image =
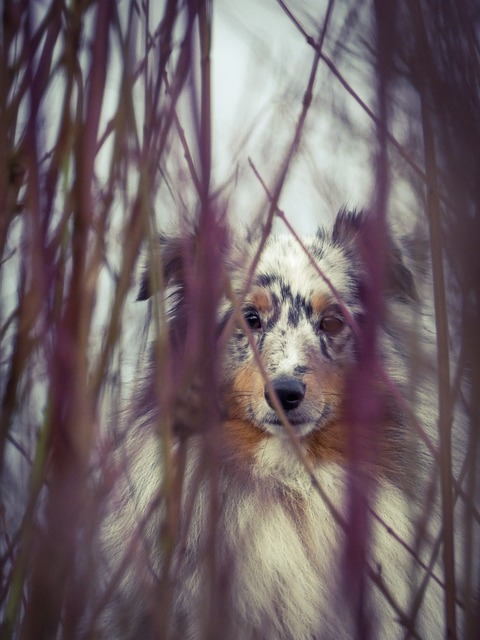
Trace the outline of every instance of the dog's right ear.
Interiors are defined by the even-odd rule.
[[[156,293],[161,283],[165,289],[172,286],[177,288],[177,292],[181,295],[185,285],[186,261],[191,260],[194,253],[194,237],[189,235],[170,237],[161,235],[157,246],[155,250],[155,255],[150,260],[142,276],[137,297],[137,301],[147,300]],[[160,274],[157,272],[161,270]]]

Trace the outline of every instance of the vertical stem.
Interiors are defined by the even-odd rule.
[[[211,175],[211,72],[210,57],[211,43],[212,11],[211,0],[205,0],[200,3],[198,18],[199,22],[200,50],[201,58],[201,74],[200,139],[201,177],[202,183],[202,200],[205,205],[208,201],[208,197]]]
[[[197,283],[193,294],[196,300],[201,326],[196,338],[199,342],[196,346],[199,362],[205,363],[205,375],[207,380],[217,380],[216,358],[210,356],[216,352],[216,336],[211,330],[215,323],[212,315],[218,304],[218,297],[220,293],[220,282],[219,227],[214,214],[214,207],[210,199],[212,139],[211,115],[211,68],[210,61],[212,25],[212,0],[202,0],[199,7],[198,18],[200,49],[200,75],[201,79],[200,94],[200,133],[199,137],[201,169],[201,201],[200,224],[196,257],[196,268],[205,275]],[[216,430],[218,423],[218,416],[215,406],[205,402],[202,408],[208,425],[208,429],[204,452],[209,485],[209,514],[207,544],[208,597],[203,629],[206,637],[216,637],[222,633],[217,621],[221,618],[222,594],[216,550],[219,544],[217,523],[220,511],[219,484],[219,462],[217,446],[218,438]],[[202,392],[206,393],[207,387],[204,381]]]
[[[370,216],[364,221],[360,244],[362,260],[369,275],[368,284],[365,288],[365,305],[367,316],[372,320],[364,325],[358,336],[358,362],[349,382],[349,456],[351,464],[348,489],[348,518],[349,532],[345,548],[345,562],[349,569],[346,574],[349,596],[355,620],[356,637],[360,639],[368,638],[375,633],[375,620],[368,606],[368,590],[371,583],[366,580],[368,567],[367,561],[370,538],[369,504],[374,498],[374,486],[368,475],[361,472],[363,466],[376,465],[379,452],[373,444],[378,442],[378,434],[385,409],[374,381],[378,378],[379,361],[378,348],[378,330],[384,310],[383,292],[385,287],[385,271],[388,247],[386,242],[387,234],[386,216],[388,205],[390,176],[388,150],[388,133],[389,111],[388,90],[391,76],[395,11],[396,2],[385,3],[378,0],[374,3],[376,26],[376,98],[378,118],[376,130],[375,191]]]
[[[443,554],[445,585],[445,615],[447,639],[457,639],[455,599],[456,588],[454,546],[454,504],[452,470],[451,432],[452,410],[448,337],[449,336],[443,260],[443,244],[441,224],[441,212],[437,173],[435,142],[428,101],[432,94],[428,80],[434,77],[434,65],[428,45],[428,39],[423,20],[422,11],[418,0],[411,0],[410,7],[416,31],[418,55],[423,71],[419,78],[419,86],[423,135],[427,194],[427,205],[433,278],[438,377],[440,455],[440,471],[443,536]]]
[[[421,108],[427,183],[427,209],[429,226],[433,276],[435,320],[436,327],[439,408],[440,459],[441,469],[440,475],[443,524],[443,554],[445,581],[445,610],[448,640],[456,638],[455,583],[453,491],[452,476],[451,427],[451,411],[450,374],[448,338],[448,326],[443,259],[443,248],[435,153],[435,146],[432,128],[424,94],[421,94]]]

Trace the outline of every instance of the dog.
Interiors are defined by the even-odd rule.
[[[341,210],[331,231],[319,229],[316,235],[301,240],[291,235],[259,235],[246,241],[218,236],[215,243],[198,242],[198,236],[161,237],[158,263],[147,270],[138,298],[154,300],[159,336],[144,377],[136,382],[125,431],[108,466],[111,490],[101,531],[99,562],[103,579],[96,620],[101,636],[116,638],[206,638],[310,640],[324,638],[439,638],[445,634],[442,573],[434,548],[439,529],[436,487],[431,481],[436,443],[436,405],[426,328],[422,326],[420,282],[412,273],[409,254],[385,235],[380,252],[368,242],[374,219],[366,213]],[[375,275],[370,266],[374,257],[381,264]]]

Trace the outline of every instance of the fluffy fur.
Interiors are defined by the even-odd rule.
[[[136,390],[125,433],[109,471],[113,481],[101,541],[101,560],[107,562],[100,627],[106,637],[173,638],[291,639],[374,637],[383,639],[443,637],[444,633],[442,590],[433,577],[424,581],[437,526],[429,477],[432,464],[417,432],[420,427],[432,439],[436,417],[435,400],[424,369],[420,366],[423,343],[415,282],[398,249],[388,242],[380,290],[368,269],[365,217],[341,211],[331,233],[321,230],[301,245],[291,236],[269,237],[254,270],[250,268],[260,242],[232,242],[218,259],[215,283],[207,273],[207,287],[214,291],[210,317],[196,294],[195,283],[203,277],[196,271],[194,239],[162,239],[163,280],[169,292],[169,357],[154,355],[146,377]],[[376,357],[368,361],[368,336],[373,334]],[[149,297],[153,286],[147,278],[140,297]],[[215,317],[214,334],[202,319]],[[442,570],[434,563],[433,573],[441,578]],[[375,308],[375,294],[383,305]]]

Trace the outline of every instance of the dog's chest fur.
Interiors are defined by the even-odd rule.
[[[220,591],[222,623],[227,638],[303,639],[356,637],[355,613],[346,595],[349,581],[356,572],[351,566],[345,572],[347,538],[336,518],[345,522],[348,478],[344,469],[333,462],[315,468],[315,478],[330,501],[327,505],[288,441],[268,440],[259,447],[254,465],[247,476],[228,468],[221,470],[218,487],[219,509],[213,532],[210,521],[211,490],[206,483],[200,487],[185,546],[178,560],[182,568],[178,575],[177,610],[181,637],[194,639],[203,637],[202,614],[208,606],[207,588],[212,556],[208,546],[214,539],[216,571],[221,580]],[[408,610],[411,560],[401,543],[382,525],[373,524],[369,537],[371,545],[368,563],[394,595],[395,602],[403,611]],[[402,493],[387,483],[380,483],[374,488],[376,508],[387,526],[394,526],[396,535],[403,541],[411,540],[410,508]],[[394,639],[402,635],[394,611],[387,605],[384,596],[368,582],[368,594],[363,606],[373,614],[370,623],[375,630],[373,637]],[[434,637],[439,631],[432,616],[426,637]],[[427,609],[437,606],[435,599],[424,604]],[[187,475],[197,478],[192,467]]]

